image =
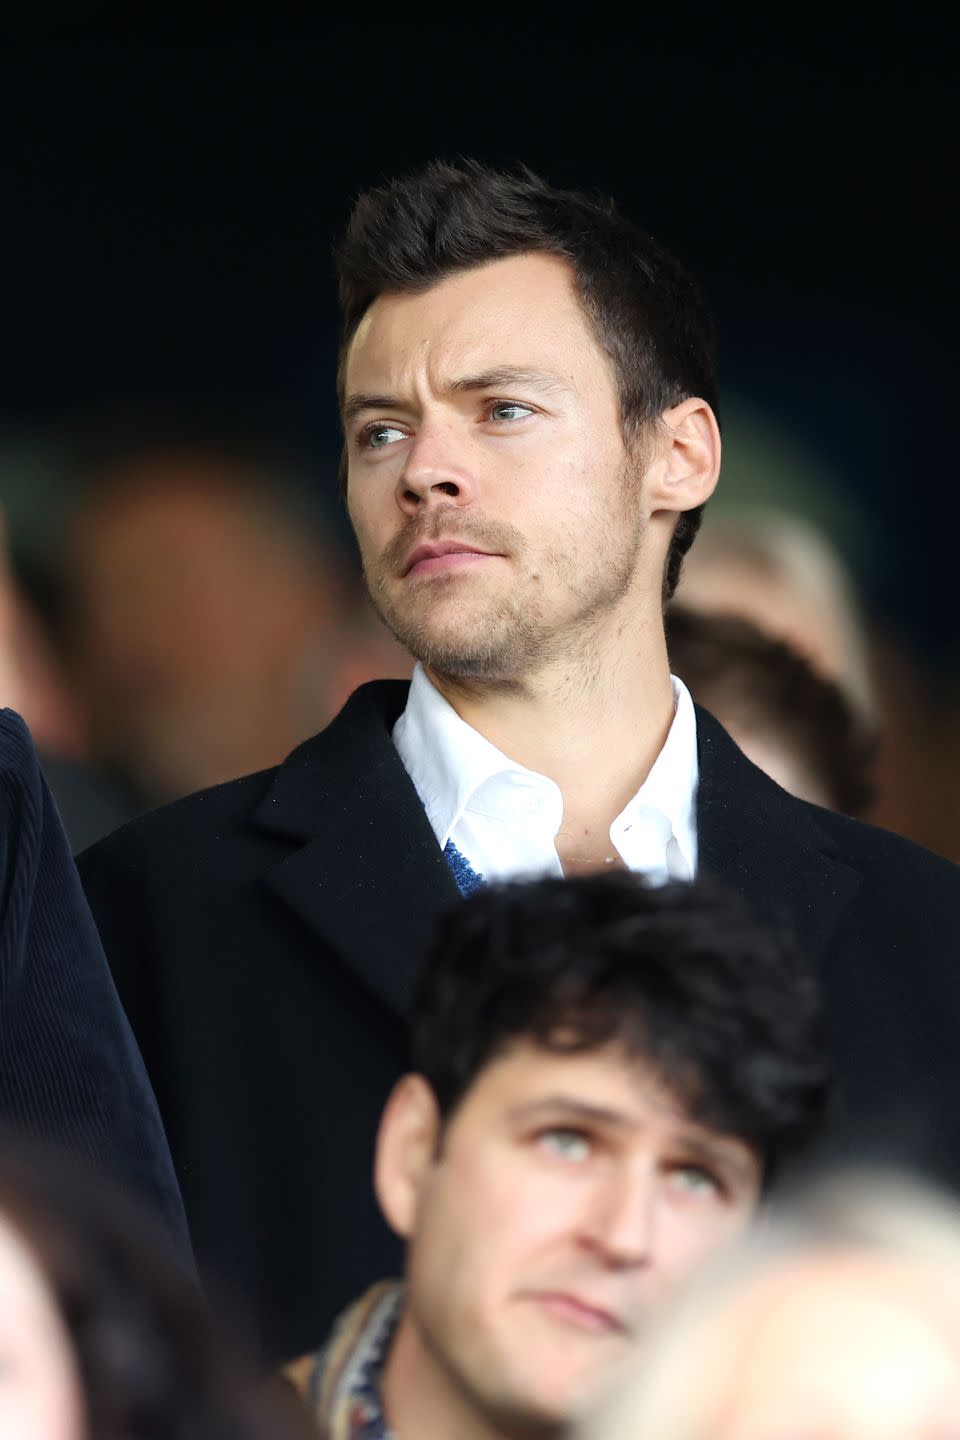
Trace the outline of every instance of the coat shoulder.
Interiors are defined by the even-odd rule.
[[[82,879],[104,866],[126,868],[139,863],[148,856],[179,869],[184,864],[194,864],[197,855],[206,853],[225,839],[242,833],[257,805],[268,792],[277,774],[277,768],[272,768],[199,791],[131,820],[80,854],[77,863]]]
[[[874,885],[895,885],[901,895],[908,886],[912,904],[918,904],[926,894],[951,899],[960,908],[960,866],[891,831],[804,803],[804,808],[833,842],[840,857]]]

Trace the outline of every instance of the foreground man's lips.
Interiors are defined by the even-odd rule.
[[[473,559],[491,558],[491,552],[486,552],[476,546],[453,540],[442,540],[429,543],[425,543],[415,548],[408,557],[402,575],[407,576],[416,568],[422,573],[435,569],[441,569]]]
[[[530,1297],[552,1316],[589,1333],[599,1334],[626,1333],[626,1327],[619,1317],[610,1311],[592,1304],[574,1295],[563,1292],[533,1292]]]

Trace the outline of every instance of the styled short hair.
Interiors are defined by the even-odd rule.
[[[694,1119],[748,1143],[759,1154],[768,1182],[785,1159],[805,1149],[822,1128],[830,1090],[830,1069],[823,1040],[818,989],[813,974],[791,942],[755,922],[739,899],[704,883],[648,886],[640,877],[624,871],[483,887],[443,917],[417,987],[413,1023],[413,1064],[433,1089],[442,1117],[449,1118],[486,1065],[524,1038],[557,1053],[578,1053],[619,1041],[630,1055],[650,1063]]]
[[[876,753],[876,733],[835,683],[818,673],[810,663],[787,643],[766,634],[741,617],[708,614],[676,605],[666,608],[665,627],[671,670],[688,685],[694,698],[726,725],[738,721],[760,734],[770,734],[803,760],[820,782],[835,809],[852,816],[864,815],[874,798],[873,770]]]
[[[668,408],[697,395],[717,410],[713,327],[706,304],[694,280],[664,247],[618,212],[612,199],[553,188],[525,167],[512,174],[466,160],[458,165],[436,162],[418,172],[360,195],[336,251],[342,319],[338,372],[338,394],[342,405],[346,356],[358,326],[371,304],[381,295],[423,292],[449,276],[492,261],[527,253],[551,254],[569,263],[580,304],[615,374],[624,438],[631,443]],[[702,506],[679,516],[668,557],[664,580],[665,599],[675,591],[683,559],[700,526]]]

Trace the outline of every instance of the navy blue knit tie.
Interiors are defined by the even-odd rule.
[[[443,853],[459,890],[463,898],[469,896],[485,884],[483,876],[474,871],[466,857],[459,851],[452,841],[448,841]]]

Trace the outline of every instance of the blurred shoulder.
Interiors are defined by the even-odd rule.
[[[10,709],[0,709],[0,769],[6,774],[40,775],[40,768],[36,750],[29,728],[23,718],[16,712]]]
[[[50,802],[46,793],[43,773],[31,733],[24,719],[14,710],[2,709],[0,713],[0,798],[2,802],[2,821],[5,846],[17,838],[17,843],[39,844]]]

